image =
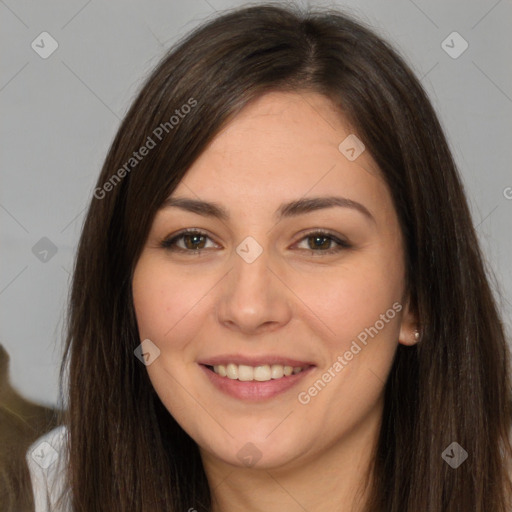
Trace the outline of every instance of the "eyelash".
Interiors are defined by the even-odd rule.
[[[184,230],[169,238],[164,239],[160,242],[160,246],[168,251],[186,253],[194,255],[198,255],[209,249],[198,249],[194,250],[181,248],[176,246],[177,242],[187,236],[199,235],[211,239],[207,233],[198,229],[191,230]],[[337,247],[324,250],[304,249],[316,255],[326,255],[333,254],[352,247],[348,242],[340,239],[329,232],[321,229],[316,229],[305,234],[297,243],[301,242],[315,236],[328,239],[337,244]]]

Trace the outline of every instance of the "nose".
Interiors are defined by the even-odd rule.
[[[224,326],[244,334],[257,334],[275,330],[285,325],[290,321],[292,314],[291,302],[292,294],[280,278],[275,275],[279,273],[277,262],[272,262],[268,250],[263,250],[259,257],[250,263],[234,251],[233,258],[233,266],[223,282],[217,306],[217,313],[218,321]]]

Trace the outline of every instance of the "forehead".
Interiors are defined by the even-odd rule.
[[[259,97],[243,109],[215,138],[202,156],[211,162],[217,160],[243,163],[252,168],[259,162],[270,164],[272,169],[281,163],[296,161],[315,162],[321,158],[335,160],[339,157],[338,144],[350,134],[350,129],[335,109],[334,105],[325,97],[316,93],[295,93],[273,92]],[[265,172],[265,168],[259,168],[261,173]]]
[[[226,125],[189,169],[184,179],[173,192],[173,196],[194,195],[204,200],[235,203],[239,202],[271,207],[270,203],[296,199],[308,195],[323,195],[338,192],[355,200],[378,202],[374,207],[390,209],[390,199],[386,186],[375,163],[367,151],[363,151],[354,161],[350,161],[338,148],[347,137],[356,135],[329,99],[317,93],[296,93],[272,92],[259,97],[247,106]]]

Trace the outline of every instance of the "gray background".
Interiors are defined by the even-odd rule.
[[[143,80],[169,46],[203,20],[224,9],[248,3],[222,0],[150,1],[91,0],[60,1],[0,0],[1,65],[0,89],[2,165],[0,197],[0,238],[1,256],[0,279],[0,340],[11,356],[11,380],[27,398],[54,405],[58,399],[58,367],[61,354],[63,324],[70,273],[84,213],[107,150],[123,116]],[[512,76],[510,52],[512,45],[512,1],[368,0],[360,1],[313,2],[309,4],[337,6],[367,22],[398,48],[421,79],[440,117],[466,185],[468,197],[484,252],[501,290],[501,306],[509,332],[512,294],[511,235],[512,194],[512,179]],[[454,60],[440,45],[455,30],[470,44],[467,50]],[[45,30],[58,42],[58,49],[44,60],[30,45]],[[36,243],[46,236],[58,252],[38,255]],[[448,44],[460,49],[459,42],[448,39]]]

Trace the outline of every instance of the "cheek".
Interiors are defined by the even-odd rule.
[[[169,271],[165,264],[154,260],[151,263],[143,256],[136,266],[132,285],[134,306],[141,339],[148,338],[158,343],[163,343],[166,337],[170,335],[175,326],[191,312],[200,297],[200,291],[193,281],[185,275],[177,275]]]
[[[398,335],[399,319],[392,307],[394,303],[400,302],[403,294],[403,279],[401,267],[397,258],[383,258],[381,253],[378,258],[369,251],[364,258],[354,257],[352,261],[331,271],[328,275],[314,277],[303,274],[294,288],[314,317],[320,320],[319,325],[322,331],[321,337],[328,340],[332,350],[343,350],[362,332],[379,322],[378,327],[381,327],[381,314],[386,316],[385,328],[381,329],[383,335],[395,339]],[[385,314],[391,309],[390,314]]]

